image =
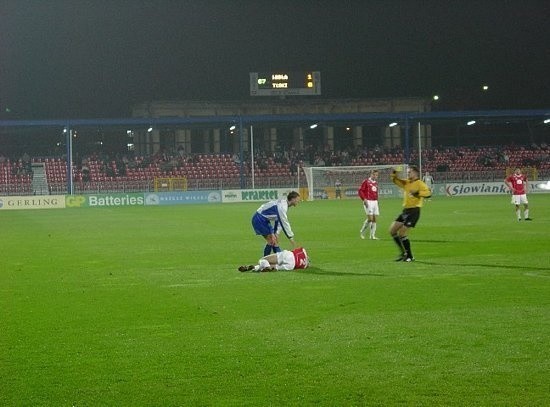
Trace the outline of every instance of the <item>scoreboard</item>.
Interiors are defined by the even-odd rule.
[[[321,95],[321,79],[319,71],[305,71],[299,72],[274,71],[270,72],[250,72],[250,96],[275,96],[298,95]]]

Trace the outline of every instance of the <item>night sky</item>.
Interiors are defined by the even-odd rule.
[[[83,118],[128,117],[132,104],[152,100],[249,100],[249,72],[272,70],[321,70],[323,98],[356,98],[441,95],[440,108],[550,108],[550,7],[548,1],[484,0],[437,1],[393,0],[378,1],[242,0],[172,0],[0,0],[0,101],[2,118]],[[482,94],[482,84],[489,85],[489,91]]]

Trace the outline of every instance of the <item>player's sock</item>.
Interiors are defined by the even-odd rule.
[[[516,215],[518,220],[521,220],[521,213],[519,209],[516,210]]]
[[[413,258],[410,242],[407,236],[403,236],[402,238],[401,236],[401,241],[406,253],[406,256],[409,258]]]
[[[524,212],[524,219],[528,219],[529,217],[529,209],[525,209]]]
[[[403,253],[405,252],[405,248],[404,248],[400,237],[396,234],[394,235],[392,235],[392,237],[394,241],[398,247],[401,252]]]
[[[270,267],[270,265],[268,261],[264,259],[260,259],[259,263],[255,266],[254,270],[257,271],[262,271]]]
[[[281,248],[278,246],[273,246],[273,252],[276,253],[281,252]]]
[[[270,254],[272,249],[272,246],[268,244],[267,243],[264,249],[264,256],[266,256]]]
[[[369,219],[365,220],[362,226],[360,231],[360,235],[361,239],[365,239],[365,233],[368,227],[368,220]]]
[[[373,239],[375,237],[376,229],[377,225],[376,222],[372,222],[371,225],[370,235]]]

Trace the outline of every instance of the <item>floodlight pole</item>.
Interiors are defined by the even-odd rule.
[[[405,118],[405,159],[407,166],[410,164],[410,133],[409,118],[407,115]]]
[[[74,194],[73,175],[73,147],[72,143],[73,135],[73,131],[68,124],[65,128],[66,132],[67,159],[67,167],[66,171],[67,175],[67,190],[68,194],[72,195]]]
[[[240,167],[239,165],[240,173],[240,188],[243,189],[245,188],[244,169],[244,163],[243,159],[244,153],[243,154],[244,135],[242,117],[239,117],[239,155]]]
[[[419,167],[420,175],[419,173],[420,179],[422,179],[422,148],[421,129],[421,125],[419,121],[418,123],[418,143]]]
[[[251,165],[251,175],[252,189],[255,189],[255,175],[254,154],[254,140],[253,127],[251,124],[250,129],[250,145]]]

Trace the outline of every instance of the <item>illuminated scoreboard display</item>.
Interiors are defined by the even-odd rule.
[[[321,79],[319,71],[297,72],[274,71],[272,72],[250,72],[250,96],[256,96],[307,95],[321,95]]]

